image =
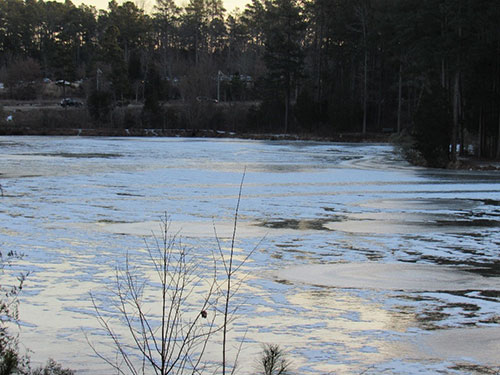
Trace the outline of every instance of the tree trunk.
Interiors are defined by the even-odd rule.
[[[284,128],[284,133],[286,134],[288,133],[289,117],[289,113],[291,97],[291,78],[289,74],[287,74],[286,81],[286,86],[285,91],[286,89],[285,96],[285,107]]]
[[[284,133],[287,134],[288,132],[288,121],[289,105],[290,99],[289,101],[289,96],[287,93],[285,103],[285,110],[284,127]]]
[[[169,77],[168,72],[168,62],[167,41],[167,37],[164,32],[163,34],[162,32],[162,37],[161,42],[162,40],[161,51],[161,62],[162,62],[161,66],[161,70],[162,78],[165,79]]]
[[[458,68],[457,68],[454,79],[453,90],[453,123],[451,141],[451,153],[450,157],[452,162],[457,162],[457,154],[456,150],[457,146],[457,140],[459,124],[459,108],[460,98],[459,83],[460,73]]]
[[[367,126],[367,119],[368,85],[368,42],[367,38],[368,34],[368,5],[366,1],[362,1],[359,5],[355,7],[355,13],[358,18],[361,28],[360,30],[362,39],[362,44],[364,52],[363,66],[362,103],[363,111],[362,134],[366,134]]]
[[[323,46],[324,30],[323,32],[324,26],[324,10],[323,3],[320,3],[319,28],[315,37],[316,53],[317,59],[317,70],[316,83],[317,87],[316,94],[316,100],[318,104],[321,102],[322,96],[322,85],[321,78],[322,74]]]
[[[498,127],[497,142],[497,146],[496,159],[500,159],[500,114],[499,112],[498,119]]]
[[[478,148],[477,155],[478,157],[482,157],[482,153],[483,135],[482,116],[482,107],[480,107],[479,112],[479,118],[478,137]]]
[[[460,120],[461,114],[460,82],[460,78],[461,54],[459,49],[457,57],[455,74],[454,78],[453,87],[453,117],[452,138],[452,142],[451,161],[456,163],[457,159],[457,139],[459,135]],[[458,5],[459,23],[457,32],[458,40],[460,47],[462,43],[462,27],[460,23],[461,7],[460,0],[459,0]],[[461,144],[461,149],[463,146]]]
[[[444,57],[441,61],[441,84],[442,88],[446,88],[446,71],[445,66],[446,66]]]
[[[367,78],[368,72],[368,54],[367,47],[365,44],[364,63],[364,68],[363,66],[364,72],[363,93],[363,116],[362,133],[366,135],[367,121],[367,86],[368,76]]]
[[[401,121],[402,101],[402,63],[400,60],[399,71],[398,94],[398,99],[397,120],[397,133],[399,134],[401,131]]]
[[[463,117],[462,108],[463,110],[462,103],[462,94],[460,91],[459,95],[458,106],[458,111],[459,119],[458,128],[460,139],[460,156],[464,156],[465,155],[466,147],[465,140],[466,142],[465,135],[465,131],[463,123]]]
[[[195,35],[195,64],[197,67],[199,62],[198,47],[198,30],[196,30]]]

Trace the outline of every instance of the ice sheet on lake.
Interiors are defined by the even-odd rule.
[[[395,290],[414,291],[450,291],[473,290],[500,290],[500,278],[489,278],[459,269],[450,267],[422,264],[400,263],[338,263],[336,264],[308,265],[293,267],[277,272],[277,278],[290,281],[322,286],[342,288]]]
[[[464,328],[438,331],[428,335],[423,336],[417,341],[418,345],[424,353],[432,357],[443,358],[453,361],[466,361],[480,363],[495,366],[499,365],[498,353],[500,353],[500,327],[486,327],[482,328]]]
[[[32,137],[0,137],[0,180],[4,194],[0,201],[0,242],[2,250],[23,252],[22,270],[31,272],[21,296],[22,342],[29,343],[34,365],[51,357],[82,373],[112,374],[94,356],[81,331],[97,326],[88,292],[105,292],[128,257],[143,274],[148,275],[146,244],[155,244],[150,232],[160,233],[159,219],[167,212],[173,221],[170,233],[179,233],[183,245],[192,249],[200,266],[211,262],[216,247],[214,223],[224,251],[229,246],[242,172],[246,168],[235,246],[238,261],[245,259],[249,251],[260,244],[243,268],[251,275],[237,292],[241,307],[235,317],[234,338],[246,336],[248,343],[243,346],[241,369],[250,373],[263,343],[277,343],[292,354],[297,373],[378,374],[470,373],[452,367],[469,359],[475,364],[488,363],[464,352],[454,351],[452,356],[433,349],[431,337],[458,340],[477,331],[451,334],[464,327],[498,328],[499,287],[491,276],[500,276],[497,263],[500,240],[500,176],[499,172],[445,171],[411,167],[394,153],[391,145],[302,142],[267,142],[231,139]],[[363,264],[362,268],[345,280],[346,288],[328,288],[328,275],[311,277],[295,284],[270,276],[278,269],[328,263]],[[441,288],[460,283],[479,290],[458,291]],[[371,289],[348,289],[364,277],[363,285],[372,285]],[[417,282],[427,284],[424,292],[412,292]],[[481,352],[488,341],[476,342],[476,352]],[[372,286],[394,272],[378,290]],[[314,286],[320,276],[326,278],[325,286]],[[394,264],[406,263],[404,271],[395,269]],[[418,272],[406,272],[417,262]],[[454,264],[455,268],[442,267],[437,264]]]
[[[185,238],[215,238],[216,235],[219,238],[231,238],[234,230],[234,222],[223,222],[211,223],[207,221],[200,222],[190,221],[176,221],[168,224],[168,232],[172,235],[179,236]],[[125,223],[97,223],[96,225],[99,230],[111,233],[141,236],[159,235],[163,230],[159,222],[152,221],[147,222]],[[242,224],[237,227],[237,234],[239,238],[245,238],[262,237],[269,231],[255,225]]]

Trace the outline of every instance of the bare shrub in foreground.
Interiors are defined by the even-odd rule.
[[[18,346],[18,337],[9,330],[9,325],[17,325],[19,316],[18,311],[19,302],[18,297],[22,289],[27,273],[22,273],[18,275],[14,275],[8,270],[12,264],[22,258],[23,256],[12,251],[4,252],[0,249],[0,374],[2,375],[17,372],[27,372],[29,368],[29,362],[27,356],[20,354]],[[0,185],[0,190],[3,197],[3,191]]]
[[[264,347],[260,360],[260,369],[259,373],[263,375],[285,375],[289,374],[290,363],[287,359],[285,353],[278,345],[270,344]]]
[[[225,285],[222,285],[220,289],[222,294],[224,308],[223,309],[222,340],[222,375],[226,375],[230,366],[227,354],[228,350],[228,334],[230,322],[234,319],[235,315],[238,310],[238,305],[232,307],[230,303],[233,297],[238,291],[245,279],[244,277],[235,282],[234,278],[235,274],[239,272],[241,268],[260,245],[261,240],[246,256],[239,264],[234,264],[234,257],[236,236],[239,211],[242,194],[243,183],[245,178],[246,172],[244,172],[242,178],[239,189],[238,197],[233,220],[233,228],[229,250],[229,254],[224,254],[216,230],[215,237],[217,241],[220,258],[224,268]],[[237,368],[238,363],[238,358],[243,342],[240,342],[240,346],[234,359],[231,366],[232,368],[230,373],[234,374]]]
[[[173,374],[200,373],[207,364],[202,361],[209,338],[216,328],[215,321],[217,316],[216,303],[216,277],[206,280],[201,274],[188,249],[182,245],[177,236],[169,234],[169,224],[165,217],[161,224],[163,231],[160,239],[155,237],[155,247],[147,247],[149,258],[154,270],[154,280],[141,280],[131,266],[127,255],[125,269],[117,271],[114,294],[114,300],[116,311],[125,324],[128,337],[118,334],[113,327],[102,306],[98,306],[96,299],[92,295],[92,300],[99,323],[113,343],[117,352],[117,359],[110,358],[103,356],[92,343],[91,345],[96,354],[121,374],[129,373],[134,375],[151,373],[151,369],[158,375]]]
[[[219,254],[212,253],[212,274],[206,271],[199,259],[195,259],[187,248],[183,246],[177,235],[170,235],[167,216],[161,222],[162,234],[160,240],[155,236],[154,247],[147,246],[150,262],[154,270],[154,280],[148,277],[141,279],[131,265],[128,256],[125,263],[125,269],[117,271],[113,294],[115,315],[122,320],[120,325],[126,329],[127,334],[119,334],[114,329],[104,307],[91,295],[97,318],[107,337],[111,339],[116,351],[117,359],[109,358],[101,354],[93,344],[89,342],[95,353],[110,365],[120,374],[129,373],[135,375],[150,373],[152,368],[156,375],[211,372],[216,372],[221,366],[223,375],[228,372],[235,374],[243,340],[239,343],[235,357],[230,361],[228,357],[228,334],[239,305],[233,306],[232,300],[244,281],[244,276],[236,280],[235,276],[260,244],[254,247],[241,262],[236,263],[234,258],[237,223],[243,183],[245,176],[244,172],[240,185],[229,249],[224,249],[214,227]],[[204,355],[210,340],[215,332],[222,332],[222,344],[215,343],[215,351],[222,349],[222,361],[219,366],[212,357],[212,362],[204,361]],[[161,305],[160,311],[155,314],[154,309]],[[222,276],[218,274],[218,268],[223,268]]]

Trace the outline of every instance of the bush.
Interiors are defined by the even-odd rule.
[[[24,280],[29,275],[23,274],[13,275],[7,270],[13,263],[22,258],[20,254],[10,251],[5,254],[0,250],[0,274],[1,278],[0,289],[0,295],[2,296],[0,300],[0,375],[20,374],[31,375],[72,375],[75,373],[68,369],[63,369],[59,364],[52,360],[48,361],[45,367],[41,367],[33,371],[31,370],[28,356],[20,354],[18,346],[18,339],[9,332],[8,327],[8,323],[16,323],[18,319],[18,296],[23,287]],[[0,185],[0,197],[4,196]]]
[[[7,325],[13,322],[17,322],[18,316],[18,301],[17,297],[21,290],[26,276],[25,274],[21,274],[16,277],[6,273],[6,269],[15,261],[21,258],[21,255],[11,251],[6,254],[0,251],[0,274],[2,278],[0,289],[0,293],[2,297],[0,301],[0,375],[13,373],[26,367],[27,363],[26,359],[18,354],[18,345],[17,338],[11,335],[8,329]]]
[[[111,92],[103,91],[93,91],[89,96],[87,101],[87,105],[89,113],[94,120],[98,122],[106,122],[109,120],[109,116],[113,108],[113,96]]]
[[[279,132],[283,130],[284,116],[284,101],[278,97],[264,100],[259,105],[250,109],[247,116],[247,121],[251,129],[255,131],[266,132]]]
[[[317,128],[320,123],[324,122],[324,119],[322,119],[321,108],[320,103],[316,102],[313,97],[311,93],[308,89],[303,89],[300,93],[297,99],[297,102],[293,109],[295,115],[298,122],[298,127],[301,131],[306,132],[313,133]]]
[[[263,375],[285,375],[289,374],[290,363],[286,357],[285,352],[277,345],[269,344],[264,347],[261,357],[260,362],[260,368],[259,372]]]
[[[65,369],[58,363],[52,359],[49,359],[46,364],[45,367],[41,367],[37,369],[32,372],[33,375],[74,375],[74,371],[69,369]]]
[[[452,116],[444,90],[438,87],[436,87],[424,94],[418,110],[415,117],[415,126],[412,134],[415,140],[415,149],[419,151],[422,156],[425,160],[427,166],[434,167],[446,167],[449,161],[448,156],[449,152],[452,123]]]
[[[413,165],[422,166],[428,165],[425,159],[417,148],[416,145],[416,139],[412,135],[405,131],[404,131],[399,134],[394,135],[391,137],[391,141],[394,145],[398,153],[406,160]]]
[[[5,258],[0,251],[0,272],[2,279],[0,290],[2,297],[0,301],[0,375],[22,374],[29,375],[74,375],[73,371],[69,369],[63,369],[61,365],[50,358],[45,366],[34,370],[30,369],[30,361],[28,355],[23,355],[19,352],[18,343],[18,339],[10,333],[7,326],[8,324],[17,322],[18,318],[18,301],[17,296],[21,291],[27,274],[22,274],[18,275],[14,284],[9,285],[10,275],[6,275],[5,268],[10,266],[13,262],[21,258],[21,255],[13,252],[8,252]]]
[[[176,234],[170,233],[170,222],[166,214],[161,223],[161,235],[153,239],[151,247],[145,242],[150,264],[154,272],[143,278],[126,255],[124,269],[117,269],[113,294],[100,301],[90,294],[99,324],[116,349],[115,358],[100,353],[96,346],[87,338],[94,352],[118,373],[125,374],[154,373],[158,375],[217,372],[219,365],[203,358],[212,336],[220,332],[222,336],[222,352],[221,375],[233,374],[236,368],[239,350],[233,363],[228,354],[229,330],[238,307],[232,307],[232,299],[244,280],[236,277],[241,268],[257,248],[252,249],[243,260],[235,260],[235,240],[244,175],[243,174],[234,215],[233,231],[226,249],[215,232],[217,248],[209,257],[212,269],[203,270],[198,255],[184,246]],[[125,329],[122,336],[116,328],[117,325]],[[274,374],[285,374],[285,372],[275,372]],[[154,301],[155,308],[149,301]],[[285,364],[280,358],[280,364]]]

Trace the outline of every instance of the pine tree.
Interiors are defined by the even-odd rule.
[[[287,133],[289,128],[290,106],[291,108],[293,85],[301,78],[304,65],[304,55],[302,45],[305,29],[305,23],[302,16],[300,8],[295,0],[276,0],[266,3],[265,46],[265,60],[268,71],[269,80],[284,94],[285,113],[284,111],[284,132]]]

